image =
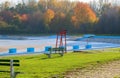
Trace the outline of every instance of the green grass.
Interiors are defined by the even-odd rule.
[[[87,67],[92,64],[93,65],[97,65],[98,63],[100,64],[105,63],[109,61],[115,60],[119,60],[120,58],[120,48],[116,48],[118,49],[108,49],[104,50],[104,53],[101,49],[101,51],[91,51],[75,53],[68,53],[63,56],[64,57],[60,57],[60,56],[55,54],[51,56],[53,57],[49,59],[46,55],[30,55],[16,56],[6,57],[2,57],[0,58],[11,59],[16,59],[20,60],[20,67],[15,67],[15,71],[17,71],[22,72],[16,76],[18,77],[16,78],[49,78],[54,76],[58,76],[57,75],[62,77],[62,73],[63,74],[67,71],[74,70],[72,69],[79,68],[83,68]],[[9,74],[4,73],[0,73],[0,77],[3,78],[9,78]],[[8,67],[4,67],[0,66],[0,70],[9,70],[9,68]]]

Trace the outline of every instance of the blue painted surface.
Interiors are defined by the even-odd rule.
[[[73,45],[73,50],[75,50],[79,49],[79,45]]]
[[[96,38],[105,38],[116,39],[120,39],[120,36],[97,36],[93,34],[85,34],[85,36],[84,34],[82,38],[93,38],[91,37]]]
[[[46,46],[45,48],[45,52],[50,50],[48,49],[53,47],[49,46]]]
[[[34,49],[35,48],[27,48],[27,52],[29,53],[30,52],[35,52]]]
[[[15,48],[10,48],[9,51],[9,53],[16,53],[17,51],[17,49]]]
[[[120,39],[120,36],[94,36],[94,38],[104,38],[115,39]]]
[[[93,34],[87,34],[83,35],[83,38],[90,38],[96,36]]]
[[[120,39],[120,36],[97,36],[93,34],[86,34],[84,35],[82,36],[84,37],[77,38],[76,41],[80,41],[81,39],[81,41],[89,38],[97,38],[102,39],[100,38],[109,39]]]
[[[85,48],[87,49],[91,49],[92,47],[92,45],[88,44],[90,45],[86,45]]]

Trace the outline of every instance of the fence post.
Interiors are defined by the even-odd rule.
[[[13,60],[10,60],[10,78],[14,78],[14,71],[13,64]]]

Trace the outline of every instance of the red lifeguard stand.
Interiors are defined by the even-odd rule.
[[[62,32],[57,33],[56,44],[56,48],[64,47],[65,48],[65,52],[67,52],[66,41],[66,32],[68,31],[65,30],[60,31]]]

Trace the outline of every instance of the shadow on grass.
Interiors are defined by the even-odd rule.
[[[35,59],[35,57],[27,57],[29,58],[24,58],[27,59]]]
[[[104,52],[104,50],[100,51],[102,50],[90,50],[88,51],[75,51],[72,53],[80,53],[91,54]]]
[[[47,54],[46,57],[40,58],[43,60],[51,59],[60,58],[64,57],[65,56],[56,55],[58,56],[52,55],[51,54],[51,58],[47,57]]]
[[[22,72],[14,72],[14,76],[15,74],[14,78],[16,78],[17,75],[21,73]],[[4,73],[10,73],[10,71],[4,71],[0,70],[0,74],[1,72]]]
[[[75,51],[72,53],[82,53],[89,54],[93,54],[93,52],[85,51]]]

